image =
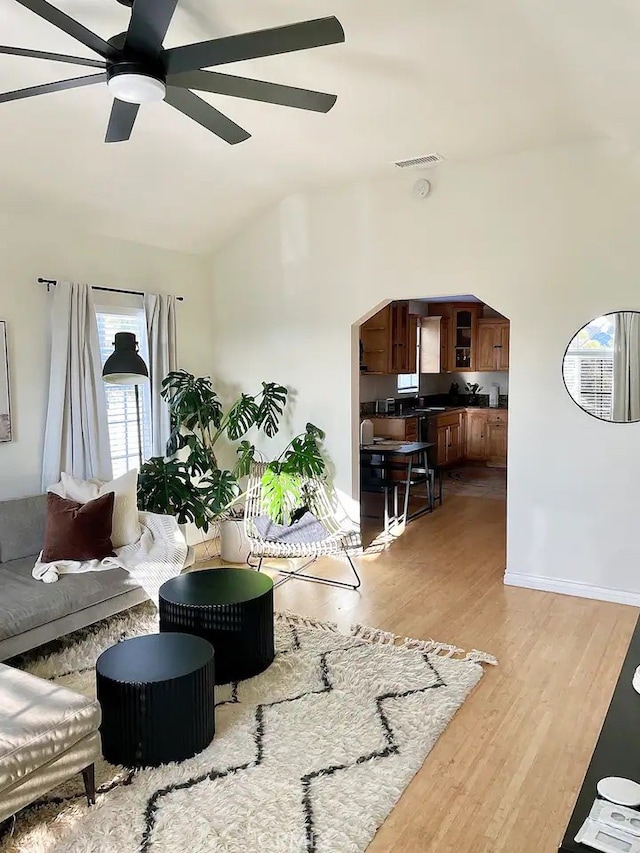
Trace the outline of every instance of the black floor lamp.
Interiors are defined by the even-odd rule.
[[[149,379],[147,366],[138,352],[138,346],[135,334],[126,332],[115,333],[114,351],[105,362],[102,374],[103,381],[108,384],[119,385],[133,385],[135,389],[135,395],[140,466],[143,464],[142,435],[141,425],[139,391],[139,385],[147,383]]]

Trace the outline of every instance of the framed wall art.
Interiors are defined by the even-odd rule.
[[[12,440],[12,433],[9,380],[8,355],[7,333],[5,321],[0,320],[0,442],[7,442]]]

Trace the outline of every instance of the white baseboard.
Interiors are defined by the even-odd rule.
[[[560,579],[555,579],[532,575],[528,575],[506,572],[504,578],[505,585],[513,586],[550,592],[606,601],[640,607],[640,593],[604,587],[596,586],[591,584]]]

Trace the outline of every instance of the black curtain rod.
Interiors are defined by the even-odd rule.
[[[99,286],[92,286],[92,289],[100,291],[120,293],[133,295],[144,296],[144,292],[114,288],[110,288]],[[47,285],[47,291],[49,292],[51,286],[57,286],[57,280],[46,279],[39,276],[38,283]],[[175,298],[178,301],[184,301],[183,297],[179,296]]]

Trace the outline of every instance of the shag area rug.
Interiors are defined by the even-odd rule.
[[[443,483],[443,490],[445,495],[455,495],[505,500],[507,493],[507,479],[506,468],[493,468],[481,466],[466,466],[464,467],[450,469],[444,472]]]
[[[102,763],[97,767],[98,797],[96,807],[87,807],[79,775],[18,815],[14,833],[0,844],[1,853],[232,853],[362,853],[441,734],[483,674],[481,663],[496,663],[492,656],[431,641],[402,640],[390,634],[357,626],[346,636],[335,625],[288,614],[276,615],[276,659],[268,670],[253,679],[216,688],[216,735],[210,747],[192,759],[154,769],[132,771]],[[157,615],[144,606],[69,637],[49,657],[19,663],[31,672],[91,695],[94,689],[94,665],[99,653],[120,639],[157,631]]]

